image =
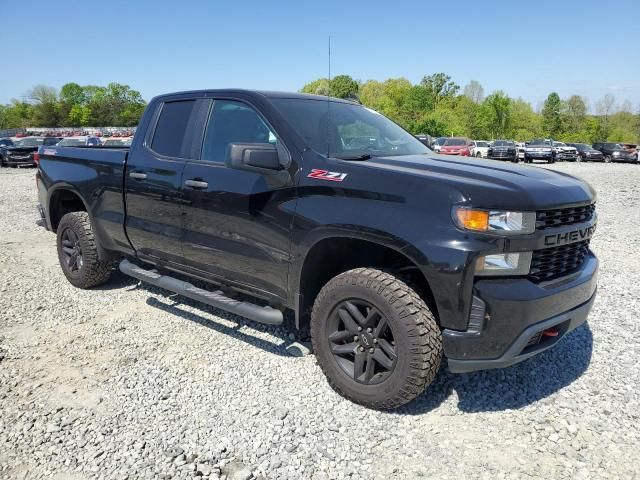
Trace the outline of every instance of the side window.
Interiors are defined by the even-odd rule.
[[[206,130],[202,149],[201,160],[224,163],[230,143],[267,143],[276,144],[276,137],[266,124],[253,108],[241,102],[228,100],[215,100],[211,111]]]
[[[164,103],[159,117],[156,126],[151,144],[151,149],[158,154],[170,157],[186,157],[186,150],[188,147],[185,143],[188,123],[195,105],[195,100],[187,100],[183,101],[176,101]]]

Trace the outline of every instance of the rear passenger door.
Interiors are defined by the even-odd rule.
[[[229,168],[224,163],[230,143],[275,143],[280,142],[274,130],[253,106],[237,99],[213,99],[206,125],[200,160],[188,160],[183,175],[183,183],[185,218],[185,236],[183,245],[186,264],[200,275],[225,283],[265,292],[286,298],[290,243],[290,228],[295,206],[294,187],[290,184],[274,183],[269,175]]]
[[[126,223],[127,234],[138,255],[156,263],[183,264],[182,242],[183,238],[183,206],[182,175],[186,160],[198,157],[201,138],[201,125],[198,133],[199,112],[207,112],[208,101],[190,98],[160,102],[149,126],[143,145],[136,146],[129,157],[125,174],[127,218]]]

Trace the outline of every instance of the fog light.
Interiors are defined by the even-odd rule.
[[[493,254],[478,258],[476,265],[476,275],[490,276],[515,275],[525,275],[529,273],[532,256],[532,252],[520,252],[516,253],[509,253]]]

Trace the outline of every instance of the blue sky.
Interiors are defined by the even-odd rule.
[[[412,1],[273,1],[132,1],[110,0],[106,2],[72,1],[20,1],[0,0],[0,45],[5,53],[0,78],[0,103],[23,96],[33,85],[41,83],[58,87],[67,82],[104,85],[113,80],[139,90],[147,100],[160,93],[186,89],[234,87],[295,91],[307,82],[327,74],[327,37],[332,36],[332,74],[348,74],[359,80],[403,77],[417,83],[423,75],[443,71],[462,86],[474,78],[482,84],[486,94],[498,89],[531,102],[535,109],[552,90],[565,97],[575,93],[586,96],[592,105],[606,93],[613,93],[618,101],[631,100],[634,110],[640,108],[640,0],[582,1],[575,0],[537,1],[468,1],[446,2]]]

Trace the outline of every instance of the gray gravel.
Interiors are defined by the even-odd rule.
[[[228,314],[173,297],[120,276],[107,286],[91,291],[79,291],[66,282],[57,264],[53,235],[36,227],[34,170],[1,169],[0,174],[0,478],[56,479],[223,478],[243,479],[410,478],[637,478],[640,473],[640,321],[640,167],[635,165],[559,164],[552,168],[580,175],[598,189],[599,228],[592,244],[601,261],[599,295],[588,324],[573,332],[555,348],[523,364],[508,369],[455,376],[442,369],[435,383],[416,401],[396,413],[373,412],[344,400],[329,388],[312,356],[292,357],[285,348],[299,339],[282,328],[257,326]]]

